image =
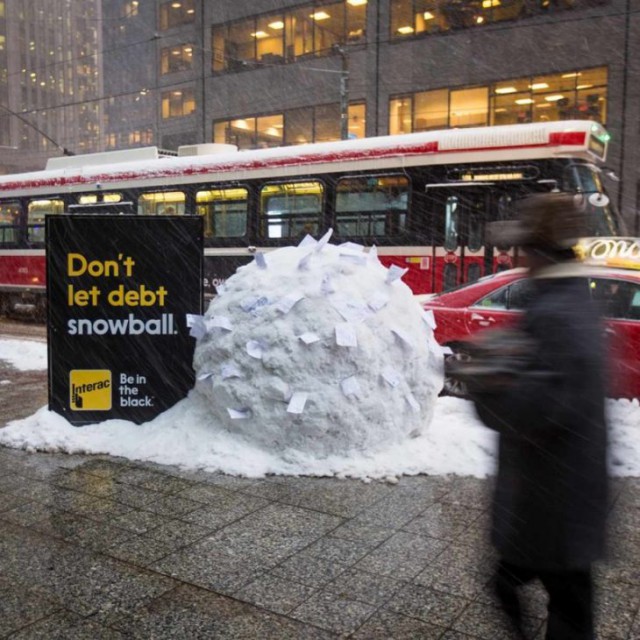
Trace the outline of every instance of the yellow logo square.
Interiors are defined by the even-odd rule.
[[[112,376],[110,370],[70,370],[70,409],[77,411],[107,411],[112,409]]]

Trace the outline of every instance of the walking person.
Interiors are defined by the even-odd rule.
[[[484,383],[481,376],[470,389],[480,419],[499,434],[498,470],[492,512],[492,541],[500,556],[495,575],[495,590],[514,627],[514,635],[523,634],[519,587],[536,578],[542,582],[549,596],[546,640],[594,640],[592,563],[604,555],[607,496],[606,446],[607,442],[604,400],[603,335],[599,317],[591,301],[587,282],[571,248],[585,223],[583,210],[572,194],[548,193],[526,197],[521,203],[518,220],[504,224],[495,232],[495,243],[522,247],[528,258],[531,292],[515,342],[526,345],[526,365]],[[505,347],[507,355],[515,353],[513,343]]]

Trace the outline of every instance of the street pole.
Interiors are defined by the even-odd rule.
[[[348,62],[348,56],[344,47],[340,46],[337,49],[341,56],[342,62],[342,66],[340,74],[340,136],[343,141],[349,138],[348,122],[348,81],[349,77]]]

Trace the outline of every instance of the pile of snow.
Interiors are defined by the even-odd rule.
[[[261,256],[235,273],[212,302],[204,318],[192,319],[192,332],[198,337],[194,359],[197,381],[195,392],[203,396],[216,427],[240,436],[271,454],[294,450],[315,459],[352,452],[369,452],[400,443],[424,433],[431,420],[438,393],[442,386],[442,350],[435,341],[430,320],[400,277],[405,271],[398,267],[385,268],[378,260],[375,248],[367,253],[362,246],[350,243],[338,246],[328,243],[329,233],[320,242],[308,236],[298,247],[287,247]]]

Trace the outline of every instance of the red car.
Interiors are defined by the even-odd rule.
[[[454,353],[448,357],[465,358],[465,346],[478,332],[511,324],[518,319],[528,294],[530,285],[526,269],[513,269],[482,278],[478,281],[426,299],[423,303],[424,309],[433,311],[437,325],[434,336],[442,346],[449,346]],[[640,270],[599,267],[585,267],[584,281],[594,299],[601,307],[605,321],[604,330],[609,342],[610,365],[609,396],[616,398],[640,398]],[[446,376],[443,392],[450,395],[465,396],[464,386]]]

